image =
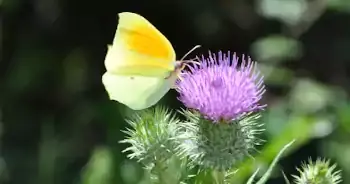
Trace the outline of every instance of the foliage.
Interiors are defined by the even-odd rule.
[[[149,173],[143,171],[143,166],[134,160],[130,160],[121,152],[128,145],[119,143],[126,135],[120,132],[129,126],[125,120],[125,116],[134,115],[127,108],[115,102],[109,101],[101,83],[101,76],[104,72],[103,60],[106,52],[106,46],[113,37],[116,23],[116,13],[123,11],[132,11],[140,13],[149,18],[172,42],[179,57],[196,44],[203,45],[203,50],[199,49],[198,53],[206,53],[208,49],[215,50],[231,50],[239,53],[252,55],[252,59],[258,62],[261,72],[265,77],[267,91],[263,99],[269,106],[261,115],[261,122],[264,126],[265,131],[260,137],[266,141],[251,154],[255,159],[247,157],[234,169],[224,176],[236,184],[246,183],[253,174],[255,179],[260,178],[270,163],[284,146],[294,139],[293,146],[289,147],[271,172],[267,183],[285,183],[281,168],[287,176],[298,174],[294,167],[309,157],[329,158],[338,165],[342,173],[342,183],[350,183],[350,158],[343,156],[350,153],[349,138],[350,128],[349,71],[350,29],[349,0],[318,0],[312,1],[300,0],[293,2],[286,0],[245,1],[241,0],[219,1],[133,1],[75,1],[59,0],[37,1],[4,0],[0,2],[3,11],[1,72],[0,109],[0,184],[50,184],[87,183],[108,178],[108,184],[125,184],[146,183]],[[176,99],[177,94],[172,90],[158,103],[175,110],[183,107]],[[189,177],[185,180],[190,183],[194,179],[193,175],[208,183],[213,177],[212,173],[185,171]],[[180,167],[175,158],[173,167]]]

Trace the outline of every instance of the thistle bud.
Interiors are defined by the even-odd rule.
[[[120,142],[123,143],[128,143],[131,145],[122,152],[130,152],[127,156],[131,159],[136,159],[140,162],[147,166],[156,162],[160,162],[173,156],[176,144],[173,140],[178,130],[178,125],[179,121],[175,118],[171,112],[164,108],[156,106],[157,107],[139,112],[135,114],[129,119],[125,120],[132,127],[123,132],[127,134],[127,138]]]
[[[341,182],[341,177],[340,170],[336,170],[336,165],[331,165],[329,160],[322,159],[318,158],[314,163],[311,159],[309,159],[308,163],[303,163],[301,167],[302,168],[297,168],[298,172],[299,172],[299,176],[294,175],[295,180],[294,183],[297,184],[337,184]]]

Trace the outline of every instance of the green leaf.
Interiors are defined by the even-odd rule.
[[[267,163],[274,159],[274,157],[284,145],[288,143],[289,141],[294,139],[297,140],[292,148],[292,150],[296,149],[305,143],[309,141],[312,137],[311,133],[314,125],[314,118],[304,116],[288,117],[289,122],[286,122],[287,126],[281,131],[279,135],[270,140],[266,146],[264,146],[263,150],[256,156],[254,160],[252,159],[246,159],[242,164],[238,166],[239,170],[235,175],[233,175],[229,178],[230,182],[235,184],[242,183],[247,178],[248,178],[252,171],[257,167],[257,163]],[[288,152],[292,151],[290,149]]]
[[[294,59],[300,57],[302,53],[302,49],[301,51],[302,45],[297,40],[280,35],[270,35],[272,36],[265,37],[254,42],[252,45],[251,49],[253,54],[256,58],[259,61],[272,63],[282,61],[286,59]]]
[[[100,147],[95,149],[93,154],[90,160],[87,165],[84,169],[82,175],[82,180],[81,184],[110,184],[112,183],[113,169],[113,160],[112,158],[113,156],[111,152],[108,148],[104,147]]]
[[[290,106],[294,111],[299,112],[304,114],[309,113],[313,113],[326,107],[328,103],[333,102],[335,97],[330,89],[326,86],[310,79],[304,78],[306,79],[298,79],[294,85],[290,95],[290,101],[289,99]]]
[[[275,19],[279,20],[288,25],[294,25],[300,22],[303,18],[304,12],[307,11],[307,2],[304,0],[260,0],[258,6],[258,12],[266,18]]]
[[[247,183],[248,184],[253,184],[254,180],[260,169],[259,167],[248,180]]]
[[[267,171],[256,184],[265,184],[269,178],[271,174],[273,169],[279,160],[282,156],[282,154],[296,141],[294,140],[292,141],[283,147],[275,158],[272,163],[269,167]]]
[[[290,184],[290,181],[289,180],[283,171],[282,170],[282,174],[285,180],[286,184]]]
[[[328,0],[327,2],[329,7],[332,9],[334,9],[338,11],[350,13],[350,1],[348,0]]]

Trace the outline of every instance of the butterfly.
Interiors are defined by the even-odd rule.
[[[108,45],[108,50],[105,59],[106,72],[102,75],[102,82],[111,100],[117,101],[125,105],[134,110],[140,110],[145,109],[154,105],[172,88],[174,88],[176,80],[180,77],[181,70],[189,63],[197,63],[192,60],[187,61],[183,60],[188,54],[200,46],[196,46],[192,49],[180,60],[176,62],[176,55],[174,49],[168,39],[147,20],[143,17],[135,13],[128,12],[118,13],[119,21],[112,45]]]

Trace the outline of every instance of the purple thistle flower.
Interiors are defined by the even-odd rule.
[[[215,54],[209,53],[209,58],[202,58],[199,66],[188,67],[191,70],[182,72],[182,80],[177,80],[177,90],[180,95],[178,98],[186,107],[197,110],[206,118],[215,122],[222,120],[234,120],[249,112],[261,110],[267,105],[260,105],[259,102],[265,91],[263,77],[257,69],[256,62],[252,61],[248,56],[247,62],[243,54],[241,66],[238,66],[238,62],[239,58],[233,53],[232,59],[229,51],[226,55],[219,51],[217,58]]]

